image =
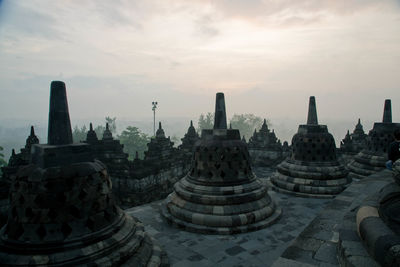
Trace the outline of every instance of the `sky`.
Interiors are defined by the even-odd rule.
[[[305,122],[309,95],[316,96],[319,122],[338,120],[355,121],[359,118],[369,121],[381,121],[384,99],[392,98],[393,119],[400,122],[400,0],[386,0],[140,0],[115,0],[111,1],[77,0],[54,1],[50,0],[0,0],[0,120],[28,119],[33,120],[47,120],[50,82],[55,79],[66,82],[71,120],[111,117],[134,119],[152,116],[151,101],[158,101],[157,115],[161,116],[198,118],[199,114],[214,110],[215,92],[225,92],[227,115],[249,113],[268,118],[290,118]]]

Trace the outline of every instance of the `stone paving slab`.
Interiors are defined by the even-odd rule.
[[[171,266],[188,266],[192,267],[203,266],[271,266],[276,259],[283,253],[292,240],[294,240],[322,209],[333,200],[321,199],[299,198],[270,191],[270,195],[282,209],[283,213],[282,217],[274,225],[258,231],[234,235],[206,235],[187,232],[177,229],[167,224],[161,216],[159,212],[162,201],[155,202],[125,210],[130,214],[134,216],[143,222],[147,233],[151,236],[155,238],[168,255]],[[267,169],[256,172],[259,177],[266,177],[262,175],[271,172]],[[327,246],[326,250],[331,249]]]
[[[345,247],[346,251],[342,252],[343,248],[339,246],[339,252],[347,257],[351,259],[345,262],[339,258],[344,266],[375,266],[369,256],[362,244],[356,232],[355,225],[355,215],[349,222],[346,216],[351,213],[355,213],[364,199],[375,192],[385,184],[391,180],[391,173],[385,170],[360,181],[355,181],[323,209],[285,250],[279,258],[273,264],[274,267],[283,266],[327,266],[339,266],[338,255],[338,244]],[[346,238],[343,244],[343,238]]]

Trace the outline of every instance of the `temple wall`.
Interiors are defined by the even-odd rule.
[[[189,172],[190,164],[183,162],[176,162],[175,164],[165,167],[145,176],[137,179],[131,178],[112,178],[113,193],[120,206],[125,207],[131,207],[140,205],[165,198],[169,194],[173,191],[173,185]]]
[[[261,149],[249,149],[249,153],[251,158],[252,164],[255,166],[271,166],[276,165],[281,162],[284,158],[282,151],[263,150]]]

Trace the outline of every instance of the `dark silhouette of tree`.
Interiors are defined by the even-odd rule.
[[[129,154],[129,158],[132,159],[135,157],[136,151],[138,151],[139,157],[139,158],[143,159],[144,157],[144,153],[147,149],[147,145],[150,141],[150,137],[147,135],[143,133],[136,127],[132,126],[129,126],[117,137],[124,146],[124,151]]]
[[[1,146],[0,146],[0,177],[2,176],[2,172],[1,167],[7,166],[7,163],[4,158],[4,154],[2,153],[1,152],[2,151],[5,149]]]

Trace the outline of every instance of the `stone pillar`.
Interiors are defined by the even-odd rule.
[[[214,123],[214,129],[227,129],[227,125],[226,112],[225,105],[224,94],[222,93],[217,93],[216,96],[215,114]]]
[[[316,107],[315,97],[314,96],[310,96],[309,102],[309,106],[307,122],[308,125],[318,125],[318,123]]]
[[[53,81],[51,84],[50,100],[49,111],[48,134],[48,145],[61,145],[72,144],[72,133],[67,100],[66,90],[65,83],[61,81]]]
[[[383,120],[381,121],[384,123],[392,123],[392,116],[391,101],[390,99],[386,99],[385,101],[384,108]]]

